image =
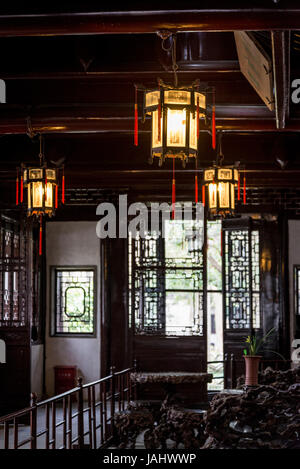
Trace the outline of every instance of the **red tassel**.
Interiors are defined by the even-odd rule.
[[[59,207],[58,206],[58,187],[56,184],[55,189],[55,208]]]
[[[65,201],[65,178],[64,173],[63,171],[62,182],[62,202],[64,205]]]
[[[197,139],[199,139],[199,97],[197,97],[197,111],[196,115],[197,123]]]
[[[244,188],[243,193],[243,203],[246,204],[246,177],[244,173],[244,186],[243,190]]]
[[[216,130],[215,113],[215,105],[213,105],[212,110],[212,148],[215,149],[216,149]]]
[[[238,201],[240,201],[240,172],[238,175]]]
[[[20,204],[19,203],[19,174],[17,171],[16,186],[16,205]]]
[[[135,107],[134,105],[135,115],[134,132],[134,145],[137,146],[138,146],[138,112],[137,95],[137,88],[135,88]]]
[[[195,177],[195,202],[198,203],[198,178],[196,174]]]
[[[41,257],[42,253],[42,215],[40,215],[40,223],[39,238],[39,254]]]
[[[175,172],[175,157],[173,157],[173,171],[172,188],[172,220],[176,219],[175,218],[175,211],[176,193],[176,189]]]
[[[202,203],[205,208],[205,187],[203,184],[202,189]]]
[[[20,193],[20,201],[22,204],[23,200],[23,177],[21,174],[21,178]]]

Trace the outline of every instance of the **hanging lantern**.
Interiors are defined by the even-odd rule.
[[[34,215],[38,217],[41,215],[53,216],[56,207],[57,199],[57,188],[58,184],[57,179],[57,168],[49,168],[45,165],[38,167],[22,167],[23,185],[25,190],[27,188],[27,215],[30,216]]]
[[[206,115],[206,95],[197,91],[198,85],[194,83],[191,87],[179,88],[170,87],[159,80],[160,88],[153,90],[146,90],[144,96],[144,115],[152,115],[152,126],[151,163],[155,157],[159,159],[159,165],[161,166],[167,158],[176,158],[181,159],[184,167],[190,158],[196,158],[198,151],[198,136],[199,118]]]
[[[16,206],[20,203],[26,204],[26,209],[28,217],[36,217],[38,220],[40,225],[39,236],[39,254],[42,255],[42,238],[43,216],[53,216],[58,205],[58,177],[59,167],[48,167],[42,149],[42,138],[40,135],[40,154],[39,152],[40,165],[26,165],[22,164],[20,170],[17,170],[16,189]],[[64,173],[63,171],[62,182],[62,203],[64,203],[64,196],[65,188]],[[28,192],[26,193],[24,198],[24,191]]]
[[[205,117],[206,125],[210,120],[212,127],[212,144],[214,148],[215,134],[215,107],[214,88],[201,88],[199,79],[188,86],[178,86],[178,79],[177,74],[178,66],[176,62],[176,34],[168,31],[159,31],[158,34],[162,39],[162,48],[170,54],[172,59],[172,68],[174,76],[174,85],[168,85],[158,78],[158,87],[154,89],[147,89],[140,85],[135,85],[134,128],[134,145],[138,146],[138,109],[137,100],[138,96],[137,91],[143,91],[143,122],[147,114],[152,117],[152,133],[150,163],[152,163],[154,159],[158,159],[159,167],[163,164],[167,158],[177,158],[181,160],[184,168],[190,159],[197,158],[200,127],[200,118]],[[208,110],[207,99],[208,94],[212,95],[211,103]],[[171,40],[171,45],[167,48],[165,42]]]
[[[206,191],[206,203],[212,216],[220,216],[233,215],[235,208],[235,188],[238,184],[239,178],[239,170],[233,166],[224,167],[219,165],[216,165],[212,167],[204,170],[203,187],[204,195]]]

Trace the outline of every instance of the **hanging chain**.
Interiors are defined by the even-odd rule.
[[[222,165],[224,158],[224,156],[222,148],[222,140],[223,134],[221,130],[218,134],[218,144],[217,161],[217,165]]]
[[[42,134],[39,135],[40,149],[39,154],[40,166],[42,166],[44,158],[43,149],[43,145]]]
[[[162,49],[167,52],[171,52],[172,65],[172,69],[174,74],[174,85],[176,89],[178,86],[178,75],[177,77],[178,66],[176,60],[176,42],[177,40],[176,33],[171,33],[163,31],[159,33],[162,38]],[[171,44],[169,47],[165,47],[165,41],[170,38],[171,38]]]

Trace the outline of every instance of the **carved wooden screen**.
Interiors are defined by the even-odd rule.
[[[28,323],[27,279],[26,260],[27,260],[26,251],[26,237],[25,230],[19,228],[19,224],[13,220],[9,219],[5,217],[1,217],[0,222],[1,223],[0,236],[0,327],[25,327]]]
[[[250,219],[241,219],[239,220],[225,220],[223,223],[223,275],[224,279],[223,284],[224,324],[224,353],[233,352],[237,350],[242,350],[243,346],[244,337],[250,333],[252,329],[261,329],[260,272],[259,265],[260,253],[259,227],[254,226]]]

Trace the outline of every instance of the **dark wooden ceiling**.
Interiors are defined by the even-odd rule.
[[[43,9],[28,5],[22,9],[8,5],[0,9],[0,78],[5,79],[7,87],[7,104],[0,104],[0,174],[2,194],[10,196],[5,205],[13,200],[13,183],[16,166],[22,161],[37,161],[38,149],[37,139],[30,140],[27,133],[44,134],[46,155],[49,160],[66,159],[66,175],[69,189],[87,188],[104,191],[128,191],[136,197],[167,198],[170,191],[171,166],[167,163],[163,168],[147,165],[150,148],[150,120],[140,124],[139,148],[133,146],[133,117],[134,83],[142,83],[148,86],[156,85],[158,76],[172,82],[170,56],[161,49],[161,40],[156,33],[160,29],[178,30],[177,51],[178,74],[180,84],[190,83],[197,78],[216,89],[216,109],[217,129],[223,131],[223,149],[226,163],[240,162],[246,167],[248,184],[253,187],[299,187],[300,161],[298,148],[300,124],[300,105],[290,105],[290,80],[300,77],[299,57],[300,41],[295,26],[300,23],[300,2],[267,0],[253,2],[228,2],[225,9],[222,2],[200,2],[189,2],[179,7],[161,7],[160,3],[150,9],[133,1],[125,7],[113,1],[108,9],[89,1],[83,6],[74,1],[71,7],[55,2]],[[275,111],[271,113],[240,71],[233,32],[238,29],[256,31],[257,37],[273,60]],[[178,162],[178,197],[192,198],[193,165],[189,164],[184,171]],[[200,140],[200,169],[212,163],[216,155],[211,149],[209,130],[202,123]]]

